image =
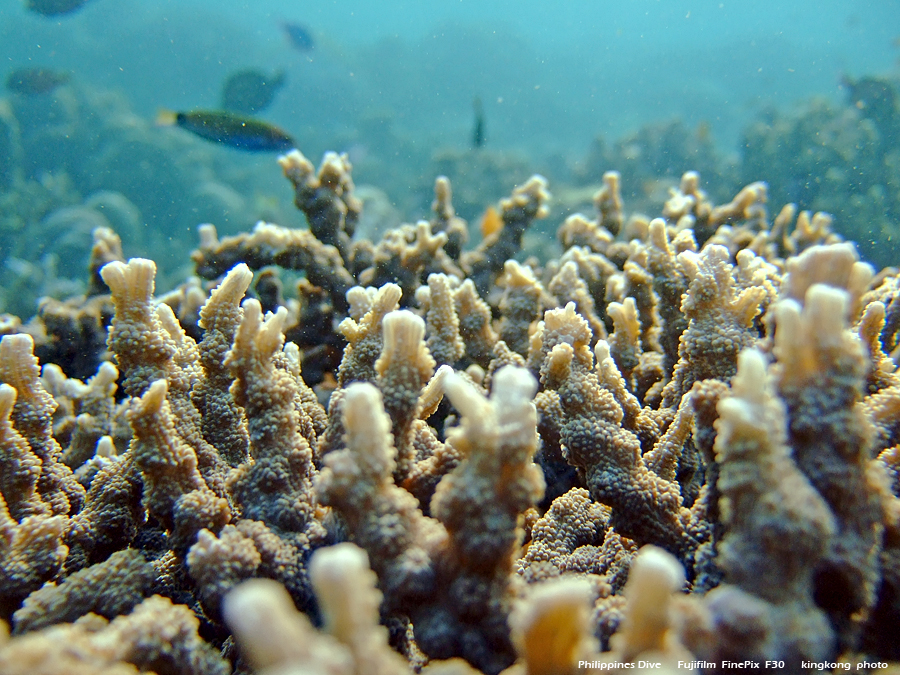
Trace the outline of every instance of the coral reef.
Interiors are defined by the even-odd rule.
[[[769,218],[767,185],[755,181],[718,205],[695,172],[685,172],[654,220],[629,214],[620,174],[606,171],[593,216],[571,215],[558,227],[559,258],[527,259],[526,236],[548,214],[549,182],[534,175],[499,203],[500,228],[467,249],[468,226],[453,207],[450,179],[437,178],[432,219],[398,226],[372,242],[355,231],[363,213],[348,157],[329,152],[318,169],[297,150],[278,160],[310,229],[260,222],[253,232],[219,238],[214,225],[203,225],[193,260],[197,277],[156,298],[156,265],[148,259],[123,260],[121,243],[106,222],[94,229],[86,296],[49,304],[29,324],[8,318],[0,346],[0,618],[10,627],[0,638],[0,670],[5,673],[325,673],[539,675],[614,670],[645,662],[717,672],[724,660],[784,661],[783,670],[802,673],[804,660],[900,660],[896,632],[900,614],[900,390],[897,270],[876,272],[831,230],[831,219],[786,208]]]
[[[155,128],[152,121],[140,117],[120,93],[93,89],[76,78],[50,96],[11,95],[0,99],[0,234],[4,241],[0,263],[0,310],[30,318],[42,297],[65,299],[85,290],[83,271],[90,255],[92,231],[99,227],[113,228],[124,240],[130,256],[139,253],[156,261],[160,275],[156,285],[168,289],[182,282],[188,260],[170,251],[190,249],[198,222],[217,222],[221,231],[238,232],[264,216],[286,224],[299,225],[303,219],[292,211],[287,193],[279,200],[270,198],[272,190],[266,183],[277,185],[277,166],[265,171],[217,156],[217,149],[179,132]]]
[[[772,196],[777,203],[798,203],[809,209],[831,213],[840,224],[840,231],[849,238],[857,240],[865,256],[881,265],[893,265],[897,262],[883,246],[896,237],[897,222],[900,217],[900,196],[893,187],[898,179],[898,141],[900,137],[900,81],[894,77],[866,77],[857,82],[846,80],[843,84],[848,100],[844,106],[818,99],[810,102],[801,109],[789,112],[770,111],[745,129],[742,146],[746,148],[740,169],[741,177],[759,176],[763,170],[773,186]]]

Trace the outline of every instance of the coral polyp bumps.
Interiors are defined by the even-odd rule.
[[[520,260],[523,238],[533,220],[547,216],[547,182],[536,175],[500,203],[501,227],[467,250],[467,224],[454,214],[449,181],[438,178],[432,219],[387,232],[378,243],[353,237],[360,210],[346,158],[328,153],[318,171],[296,150],[279,160],[311,227],[296,231],[261,222],[253,232],[220,240],[209,224],[193,257],[198,277],[160,298],[154,297],[155,264],[145,259],[122,260],[118,237],[108,229],[95,232],[89,297],[45,304],[29,325],[7,318],[0,350],[0,609],[11,630],[0,647],[2,673],[405,673],[561,673],[608,670],[648,662],[716,671],[727,660],[756,659],[800,672],[810,660],[900,657],[895,627],[900,619],[900,379],[894,359],[900,346],[900,281],[894,269],[877,274],[831,231],[829,217],[785,208],[770,222],[764,183],[751,184],[726,205],[713,206],[689,172],[657,218],[626,217],[617,174],[606,174],[593,219],[573,214],[559,228],[560,257]],[[285,298],[283,271],[300,272],[293,297]],[[96,375],[74,380],[87,363]]]

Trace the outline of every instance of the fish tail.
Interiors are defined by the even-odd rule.
[[[482,236],[487,237],[492,235],[500,230],[503,226],[503,222],[502,218],[495,207],[492,205],[487,207],[482,218],[480,227]]]
[[[173,111],[165,109],[160,109],[157,114],[156,121],[156,126],[173,126],[177,125],[177,113]]]

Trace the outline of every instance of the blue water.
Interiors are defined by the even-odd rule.
[[[471,98],[476,93],[486,101],[492,143],[536,150],[547,146],[573,150],[599,133],[618,135],[648,121],[678,116],[689,122],[708,121],[721,144],[735,143],[740,127],[757,108],[770,104],[785,106],[815,93],[837,99],[841,74],[881,73],[894,67],[899,52],[892,42],[900,32],[900,4],[893,0],[782,2],[627,0],[617,3],[583,0],[561,2],[495,1],[293,2],[93,0],[77,13],[51,19],[27,13],[16,0],[6,0],[0,7],[0,39],[4,60],[13,65],[29,61],[74,70],[84,81],[125,91],[137,110],[150,116],[159,106],[182,108],[215,105],[222,80],[234,69],[249,65],[286,67],[290,82],[268,117],[289,129],[308,125],[335,131],[353,122],[368,109],[391,110],[410,128],[463,136],[471,123]],[[310,55],[300,54],[290,49],[277,24],[284,18],[308,24],[319,45]]]
[[[740,155],[743,131],[759,116],[790,110],[815,97],[846,106],[842,77],[898,76],[900,5],[896,0],[780,2],[649,0],[544,2],[501,0],[354,2],[342,0],[303,3],[280,0],[91,0],[77,13],[50,18],[27,12],[23,0],[0,1],[0,79],[19,66],[38,66],[72,72],[71,84],[33,100],[0,92],[0,128],[7,103],[18,121],[24,154],[19,174],[49,196],[41,210],[18,198],[14,220],[0,218],[0,288],[16,288],[0,310],[29,314],[40,294],[62,295],[84,282],[76,272],[86,260],[96,215],[78,210],[51,217],[61,209],[118,200],[132,216],[122,232],[126,256],[146,255],[161,264],[160,287],[170,287],[190,272],[189,251],[196,243],[196,225],[210,220],[225,234],[248,230],[260,217],[293,227],[304,224],[272,155],[252,155],[213,145],[182,131],[153,126],[158,109],[185,110],[217,107],[223,81],[238,69],[285,70],[287,83],[261,117],[285,129],[314,162],[328,149],[350,153],[357,182],[379,187],[386,224],[427,215],[435,173],[470,170],[474,97],[483,101],[489,162],[478,167],[493,183],[480,182],[456,203],[463,217],[472,218],[534,171],[546,172],[553,188],[567,181],[596,184],[608,165],[577,177],[598,136],[609,144],[647,125],[677,120],[687,129],[707,130],[720,158]],[[285,20],[307,25],[316,45],[308,53],[292,48],[279,26]],[[815,166],[781,183],[809,185],[830,168]],[[645,175],[625,185],[627,199],[654,191]],[[683,160],[663,161],[669,179],[697,166]],[[63,248],[46,223],[73,222]],[[561,205],[548,220],[548,236],[567,213]],[[862,233],[869,251],[877,250],[881,235]],[[880,184],[875,194],[865,184],[856,193],[888,195],[891,187]]]

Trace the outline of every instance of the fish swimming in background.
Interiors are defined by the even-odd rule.
[[[485,139],[485,124],[483,106],[480,97],[476,96],[473,100],[474,117],[475,115],[472,139],[472,144],[473,148],[480,148],[484,145]]]
[[[157,124],[163,126],[178,126],[207,140],[238,149],[250,151],[284,151],[292,149],[296,146],[295,142],[286,132],[275,126],[263,121],[225,111],[196,110],[187,112],[177,112],[161,110],[157,118]]]
[[[712,128],[710,123],[706,120],[700,120],[697,125],[695,133],[697,141],[703,144],[709,144],[712,140]]]
[[[46,16],[53,16],[71,13],[81,8],[89,0],[26,0],[25,7],[28,10]]]
[[[225,110],[238,113],[250,114],[257,113],[267,108],[272,102],[275,96],[285,82],[285,74],[283,70],[270,75],[255,69],[245,69],[237,72],[228,77],[223,86],[221,100],[221,107]]]
[[[314,48],[315,43],[311,33],[307,27],[299,23],[291,21],[282,21],[281,26],[286,35],[291,46],[299,51],[304,52],[310,51]]]
[[[497,209],[493,205],[489,205],[485,211],[482,217],[480,225],[480,230],[483,238],[486,238],[502,229],[504,223]]]
[[[70,79],[70,73],[39,67],[28,67],[17,69],[11,72],[6,80],[6,89],[24,95],[37,95],[51,92]]]

